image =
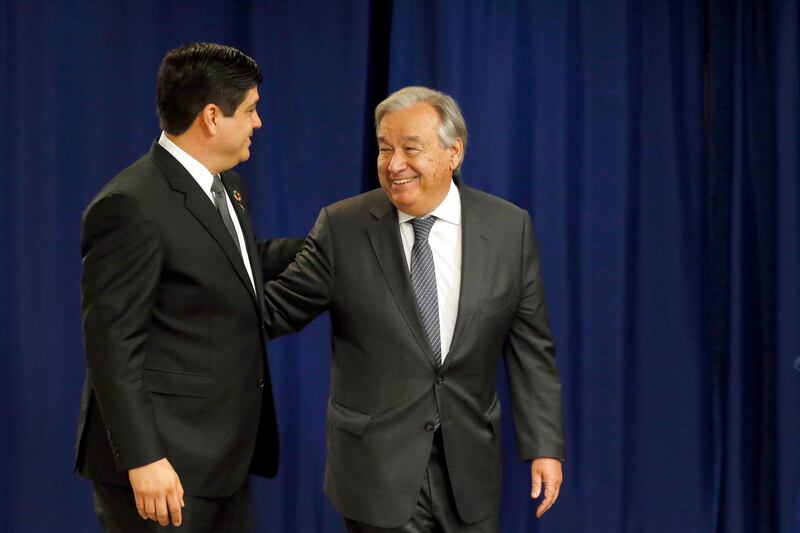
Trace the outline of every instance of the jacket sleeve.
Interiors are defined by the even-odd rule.
[[[300,238],[281,238],[261,241],[257,242],[263,278],[264,282],[267,282],[274,279],[291,264],[297,254],[303,247],[304,239]]]
[[[122,194],[111,194],[93,203],[84,215],[82,233],[82,252],[83,274],[81,280],[84,342],[87,358],[88,378],[95,395],[118,471],[125,471],[164,458],[165,453],[156,429],[153,407],[143,381],[143,367],[147,356],[149,327],[156,288],[160,274],[162,256],[157,229],[142,216],[135,200]]]
[[[560,378],[556,364],[554,347],[549,328],[537,249],[529,214],[524,212],[521,249],[522,295],[505,344],[504,357],[511,388],[511,399],[519,456],[523,459],[542,457],[563,458],[563,431]]]
[[[333,237],[327,210],[322,209],[315,224],[293,262],[275,279],[265,284],[265,326],[269,337],[273,338],[300,330],[318,315],[328,309],[332,299],[334,279],[333,244]]]

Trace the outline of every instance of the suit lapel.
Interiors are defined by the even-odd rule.
[[[457,317],[450,350],[444,362],[446,368],[453,360],[452,356],[462,341],[464,336],[469,329],[469,325],[475,313],[480,307],[480,297],[482,293],[482,283],[486,266],[486,259],[488,255],[489,240],[485,232],[485,228],[481,221],[483,214],[476,201],[474,192],[457,179],[461,200],[462,248],[461,284]]]
[[[187,209],[210,234],[222,249],[240,279],[246,286],[250,294],[255,299],[252,286],[240,253],[224,225],[219,213],[205,193],[186,169],[163,148],[155,142],[151,150],[151,154],[156,164],[160,167],[171,187],[185,195],[185,205]]]
[[[370,211],[375,220],[366,230],[373,249],[392,294],[408,326],[420,347],[426,355],[431,365],[435,365],[434,358],[429,346],[418,312],[402,246],[395,207],[383,195],[380,200]]]

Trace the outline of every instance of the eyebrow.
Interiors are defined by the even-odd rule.
[[[402,136],[401,139],[403,141],[411,141],[422,142],[420,137],[415,135],[410,135],[412,136]],[[383,136],[378,136],[377,140],[379,141],[377,142],[387,142],[385,137]]]

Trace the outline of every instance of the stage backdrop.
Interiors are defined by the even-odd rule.
[[[81,341],[79,236],[81,211],[103,183],[147,150],[159,133],[154,107],[155,72],[165,51],[192,40],[218,41],[241,48],[259,61],[265,75],[260,112],[265,126],[254,136],[253,159],[240,168],[249,183],[253,220],[261,237],[306,234],[321,206],[377,186],[372,110],[388,92],[413,83],[446,90],[461,103],[470,131],[464,181],[529,209],[536,227],[564,391],[567,447],[561,500],[541,521],[533,517],[527,465],[516,460],[508,408],[503,426],[505,476],[502,532],[764,532],[800,530],[795,506],[800,468],[800,377],[791,364],[800,353],[800,49],[797,1],[433,1],[59,1],[5,0],[0,8],[0,89],[6,126],[0,132],[2,279],[0,386],[0,495],[3,532],[97,531],[88,483],[72,474],[73,446],[85,365]],[[255,481],[258,531],[340,532],[342,523],[323,494],[324,424],[329,364],[328,318],[323,316],[299,335],[271,343],[270,354],[281,432],[282,461],[277,479]]]

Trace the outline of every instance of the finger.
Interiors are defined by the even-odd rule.
[[[167,498],[167,502],[172,520],[172,524],[176,527],[180,526],[182,521],[182,514],[180,500],[176,491],[171,491]]]
[[[544,496],[542,501],[537,509],[537,517],[540,517],[551,507],[555,500],[556,489],[553,482],[547,483],[547,481],[544,485]]]
[[[544,500],[537,508],[536,513],[536,518],[540,518],[544,515],[547,510],[545,506]]]
[[[181,507],[185,507],[184,496],[184,490],[181,483],[179,479],[177,479],[177,492]]]
[[[548,486],[545,482],[544,487],[544,492],[542,500],[537,508],[536,513],[537,518],[539,518],[546,512],[549,507],[548,491],[549,492]]]
[[[148,519],[145,509],[144,498],[138,494],[134,494],[135,502],[137,510],[140,516],[144,519]]]
[[[555,504],[560,494],[560,485],[555,487],[555,493],[552,500],[551,506]]]
[[[541,474],[537,471],[532,472],[532,483],[531,498],[534,499],[538,498],[541,492],[542,478]]]
[[[156,513],[156,509],[155,500],[151,497],[146,497],[145,500],[145,510],[147,518],[151,520],[157,520]]]
[[[161,496],[155,501],[157,519],[160,525],[165,526],[169,524],[168,508],[165,496]]]

